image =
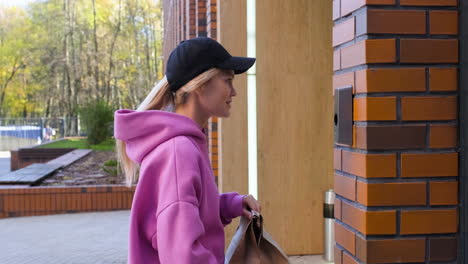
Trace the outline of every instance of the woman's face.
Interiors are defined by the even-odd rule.
[[[232,71],[224,71],[214,77],[204,85],[201,89],[199,100],[200,100],[200,104],[203,109],[209,116],[222,117],[229,117],[232,99],[237,94],[233,86],[234,72]]]

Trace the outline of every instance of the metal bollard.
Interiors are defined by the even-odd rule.
[[[334,246],[335,242],[334,235],[334,206],[335,194],[333,190],[329,190],[325,192],[324,207],[323,211],[324,217],[324,255],[323,257],[325,261],[330,262],[334,262]]]

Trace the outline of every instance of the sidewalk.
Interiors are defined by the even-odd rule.
[[[116,211],[112,212],[68,214],[45,216],[10,218],[0,220],[0,264],[24,264],[28,263],[45,264],[88,264],[97,263],[101,264],[126,263],[127,255],[127,240],[129,211]]]
[[[0,264],[94,264],[125,264],[127,259],[127,244],[129,211],[115,211],[111,212],[85,213],[44,216],[25,217],[0,219]],[[325,263],[320,256],[299,256],[291,258],[291,264],[320,264]]]

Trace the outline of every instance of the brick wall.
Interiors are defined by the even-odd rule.
[[[196,35],[196,23],[195,10],[196,0],[186,0],[186,4],[185,11],[187,19],[186,20],[186,34],[185,39],[190,39],[195,37]]]
[[[45,163],[61,156],[65,154],[74,150],[70,148],[56,148],[52,149],[44,148],[38,148],[36,147],[32,148],[23,148],[16,150],[10,150],[11,155],[10,164],[11,172],[28,166],[35,163]]]
[[[105,211],[120,210],[129,210],[131,207],[135,186],[131,187],[115,185],[105,185],[101,186],[51,187],[34,187],[0,188],[0,218],[58,214],[69,213]]]
[[[334,68],[333,89],[348,86],[353,86],[353,145],[335,145],[336,231],[335,263],[404,263],[455,262],[457,258],[458,206],[458,118],[457,113],[458,69],[458,17],[457,0],[333,0],[333,30]]]
[[[163,8],[165,13],[164,20],[165,35],[164,44],[164,61],[166,62],[167,58],[172,50],[183,40],[190,39],[196,37],[208,37],[216,39],[217,35],[217,4],[216,0],[184,0],[180,1],[168,0],[164,0]],[[219,172],[218,169],[218,122],[217,118],[211,118],[208,123],[209,138],[208,139],[209,145],[210,159],[212,163],[212,167],[217,181]]]

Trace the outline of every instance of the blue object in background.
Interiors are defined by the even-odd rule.
[[[0,137],[3,136],[9,136],[13,137],[24,138],[35,139],[42,138],[42,131],[41,127],[37,126],[30,126],[26,125],[24,126],[0,126]]]

